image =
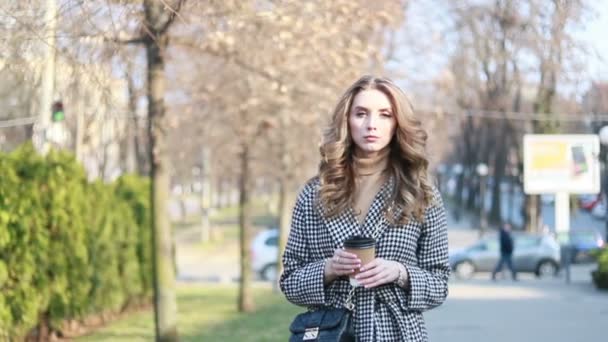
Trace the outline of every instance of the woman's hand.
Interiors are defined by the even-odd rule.
[[[341,249],[336,249],[333,256],[326,260],[325,267],[325,275],[326,283],[330,282],[334,280],[338,277],[351,274],[357,269],[361,266],[361,260],[355,254],[349,253]]]
[[[362,267],[361,272],[355,277],[359,282],[362,285],[366,288],[373,288],[382,285],[394,282],[398,279],[400,273],[405,272],[404,274],[407,274],[405,267],[396,261],[387,260],[380,258],[376,258],[376,259]]]

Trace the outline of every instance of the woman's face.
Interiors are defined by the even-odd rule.
[[[361,91],[356,95],[351,106],[348,119],[351,137],[356,147],[358,153],[363,156],[373,156],[389,144],[395,131],[396,126],[396,122],[389,98],[381,91],[374,89],[370,89]]]

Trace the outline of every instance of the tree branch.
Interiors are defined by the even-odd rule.
[[[164,34],[169,28],[174,21],[176,17],[178,17],[183,21],[185,22],[185,20],[179,13],[185,1],[186,0],[179,0],[176,5],[174,9],[164,0],[160,0],[171,13],[169,17],[165,23],[161,26],[157,32],[157,34]]]

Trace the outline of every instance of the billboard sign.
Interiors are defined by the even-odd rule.
[[[529,194],[556,193],[561,192],[576,194],[583,194],[600,193],[600,168],[599,155],[600,147],[598,135],[566,135],[530,134],[524,136],[524,193]]]

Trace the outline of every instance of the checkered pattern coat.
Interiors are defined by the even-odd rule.
[[[410,284],[407,290],[392,284],[386,284],[373,289],[356,288],[354,303],[355,330],[359,342],[384,341],[428,341],[422,312],[442,304],[448,293],[447,284],[450,270],[448,260],[448,242],[444,207],[439,193],[435,188],[435,204],[427,209],[424,225],[412,218],[407,225],[393,226],[383,217],[393,185],[392,178],[386,182],[374,199],[362,226],[358,225],[352,209],[329,219],[324,217],[317,200],[319,184],[318,177],[308,182],[299,195],[293,213],[291,229],[283,259],[284,271],[280,279],[280,286],[287,299],[293,303],[313,310],[321,306],[343,307],[350,286],[347,277],[339,278],[324,288],[323,279],[325,259],[332,257],[334,250],[343,247],[343,242],[349,235],[360,234],[377,237],[376,257],[402,262],[408,271]]]

